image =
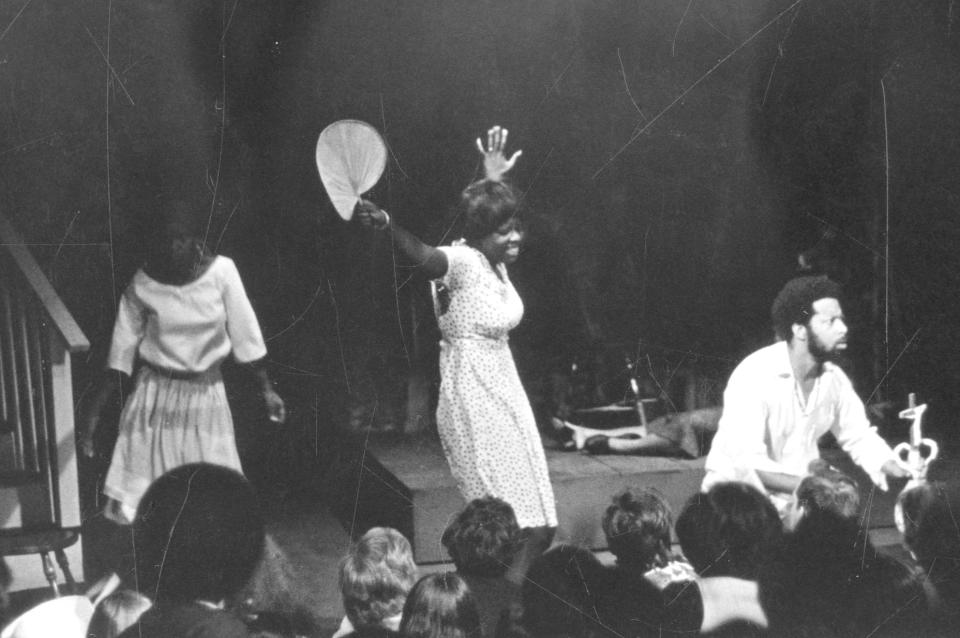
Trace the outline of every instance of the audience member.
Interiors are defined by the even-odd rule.
[[[478,608],[473,596],[463,579],[453,572],[444,572],[426,576],[419,580],[411,590],[407,598],[400,627],[400,634],[405,638],[480,638],[482,633]]]
[[[612,634],[606,629],[598,611],[597,594],[607,589],[607,576],[600,562],[589,550],[568,545],[558,545],[549,550],[533,563],[522,588],[522,610],[515,608],[511,614],[505,615],[497,632],[498,638],[591,638]]]
[[[697,493],[689,499],[676,524],[676,532],[685,556],[701,577],[724,576],[755,580],[763,562],[782,535],[782,525],[775,508],[766,496],[755,488],[744,483],[729,482],[717,484],[706,493]]]
[[[842,518],[853,518],[858,515],[860,506],[859,489],[855,480],[832,467],[823,460],[816,460],[810,464],[810,475],[803,478],[785,510],[783,521],[786,531],[793,531],[801,519],[810,511],[825,511],[832,512]]]
[[[632,636],[648,634],[655,635],[661,630],[664,605],[661,590],[671,583],[691,580],[695,575],[688,562],[672,560],[670,551],[672,530],[672,514],[668,505],[656,490],[648,488],[641,490],[626,490],[615,495],[602,517],[602,525],[610,552],[616,557],[616,563],[609,571],[610,583],[606,591],[602,592],[598,604],[601,617],[617,634]]]
[[[633,573],[641,573],[656,586],[661,589],[672,582],[691,580],[695,574],[690,564],[671,555],[671,538],[673,527],[673,516],[672,511],[660,492],[653,488],[645,488],[641,490],[625,490],[614,496],[602,519],[602,526],[609,550],[616,558],[618,568]]]
[[[131,589],[119,589],[103,599],[96,607],[87,630],[88,638],[115,638],[128,628],[135,624],[141,615],[151,607],[152,603],[148,598]]]
[[[744,483],[716,483],[705,493],[695,494],[687,503],[677,520],[676,532],[684,553],[700,577],[695,584],[672,585],[666,589],[666,624],[670,630],[731,634],[759,634],[767,627],[767,619],[759,603],[757,578],[761,568],[782,537],[782,525],[776,510],[768,498],[756,488]]]
[[[771,633],[778,636],[827,636],[906,635],[916,632],[926,606],[922,584],[914,571],[898,561],[877,551],[860,522],[858,509],[850,495],[851,480],[839,473],[821,474],[803,479],[797,491],[797,506],[802,514],[776,554],[763,569],[760,580],[760,599],[769,620]]]
[[[472,500],[455,518],[443,533],[442,541],[457,569],[457,573],[466,583],[473,595],[478,607],[484,636],[493,637],[502,612],[520,600],[520,586],[506,576],[518,546],[521,532],[512,507],[506,501],[493,497],[486,497]]]
[[[417,570],[409,541],[394,528],[376,527],[367,531],[351,548],[341,563],[340,576],[340,588],[346,616],[333,638],[339,638],[356,631],[364,631],[373,627],[383,627],[394,631],[399,629],[402,611],[408,592],[417,579]]]
[[[954,635],[960,630],[960,535],[955,508],[958,496],[950,492],[946,484],[937,482],[921,484],[906,491],[900,496],[904,522],[904,543],[926,576],[925,581],[932,590],[929,600],[934,620],[944,631]]]
[[[222,637],[241,637],[249,635],[245,623],[227,609],[232,597],[245,585],[261,557],[265,534],[257,498],[250,484],[236,471],[221,466],[200,463],[181,466],[163,475],[152,484],[139,505],[133,527],[136,573],[139,591],[155,603],[135,624],[120,635],[125,638]]]

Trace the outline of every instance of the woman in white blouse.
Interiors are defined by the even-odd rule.
[[[284,402],[274,390],[262,362],[267,352],[257,319],[232,259],[210,253],[192,228],[188,207],[180,201],[167,216],[145,265],[137,271],[120,300],[105,375],[81,422],[80,449],[88,458],[95,455],[94,435],[105,404],[119,390],[121,375],[132,376],[137,365],[135,390],[126,400],[120,418],[118,437],[103,491],[108,498],[105,515],[119,524],[132,522],[139,501],[153,480],[171,469],[192,462],[209,462],[241,471],[232,418],[219,366],[232,352],[236,362],[249,365],[259,381],[269,418],[278,423],[285,420]]]

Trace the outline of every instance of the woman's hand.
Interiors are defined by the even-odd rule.
[[[93,433],[88,431],[83,433],[80,437],[79,442],[79,448],[83,456],[89,459],[95,458],[96,452]]]
[[[355,216],[362,225],[379,230],[386,228],[390,222],[390,218],[388,214],[373,203],[367,200],[360,199],[356,205],[354,211]]]
[[[513,168],[522,151],[518,149],[508,160],[503,152],[507,142],[508,130],[497,125],[488,130],[486,147],[479,136],[476,141],[478,150],[483,158],[486,179],[494,181],[501,181],[504,174]]]
[[[286,418],[286,414],[285,405],[283,399],[271,388],[263,392],[263,397],[268,415],[271,422],[280,424],[284,422]]]

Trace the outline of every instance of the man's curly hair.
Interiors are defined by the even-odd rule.
[[[826,298],[841,299],[842,289],[840,285],[825,276],[802,276],[791,279],[785,284],[776,297],[771,308],[771,314],[774,330],[778,339],[789,341],[792,339],[792,325],[797,324],[806,325],[814,313],[812,307],[814,302]]]

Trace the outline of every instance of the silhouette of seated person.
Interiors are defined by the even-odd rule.
[[[154,602],[153,606],[139,617],[138,621],[121,634],[121,638],[170,638],[188,636],[195,638],[245,637],[249,635],[246,623],[231,610],[233,598],[249,580],[262,555],[265,537],[264,525],[255,493],[245,478],[233,469],[198,462],[181,466],[164,474],[151,485],[138,507],[133,527],[136,575],[139,592]]]

